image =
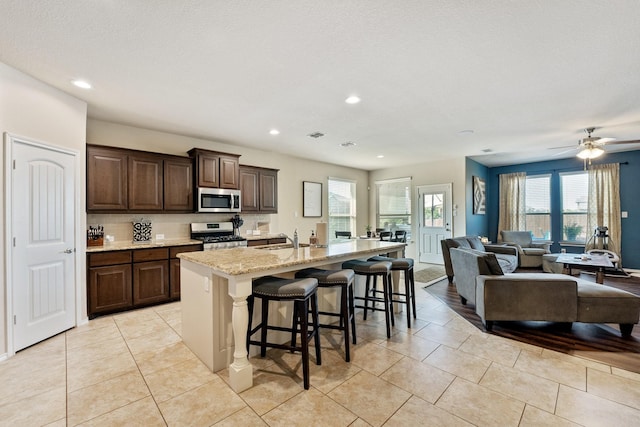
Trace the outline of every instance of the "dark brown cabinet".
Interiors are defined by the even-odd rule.
[[[203,249],[201,244],[156,248],[88,253],[87,291],[88,295],[88,314],[91,319],[100,314],[112,313],[169,301],[179,299],[180,295],[180,264],[176,254],[183,252],[199,251]]]
[[[194,148],[188,152],[191,157],[195,158],[196,172],[196,183],[198,187],[237,189],[239,188],[239,156]]]
[[[172,158],[164,160],[164,211],[192,211],[194,207],[193,204],[193,163],[191,159],[187,158]]]
[[[249,247],[258,246],[262,246],[280,244],[285,244],[287,243],[287,239],[283,237],[284,238],[280,238],[258,239],[251,239],[247,241],[247,246]]]
[[[135,154],[128,156],[128,210],[159,211],[163,209],[163,160],[160,156]]]
[[[241,209],[244,212],[277,213],[278,206],[277,203],[277,176],[278,170],[241,165],[240,168],[240,185],[242,201]]]
[[[87,210],[96,210],[123,211],[128,209],[127,183],[128,163],[128,158],[126,153],[122,151],[99,147],[91,146],[87,146]]]
[[[112,147],[87,145],[87,212],[156,212],[160,211],[177,212],[193,212],[193,166],[190,158]]]
[[[131,282],[132,278],[131,271],[131,251],[120,251],[118,252],[109,252],[89,254],[88,259],[87,291],[88,295],[88,315],[92,314],[125,310],[132,307],[132,303]]]

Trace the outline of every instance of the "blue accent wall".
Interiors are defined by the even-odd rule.
[[[487,193],[488,235],[491,240],[496,241],[498,232],[499,192],[499,175],[504,173],[525,172],[529,175],[544,174],[551,174],[551,219],[552,223],[551,240],[557,242],[562,239],[561,218],[561,199],[559,174],[563,172],[578,171],[583,170],[583,160],[574,158],[490,168],[487,171]],[[620,165],[620,196],[621,210],[628,212],[628,218],[621,218],[622,230],[622,265],[627,268],[640,269],[640,203],[640,150],[620,153],[606,153],[601,160],[592,163],[629,163]],[[552,252],[560,252],[560,245],[555,242],[551,248]],[[469,163],[467,163],[467,175],[469,175]],[[583,251],[579,247],[576,251]],[[590,230],[587,235],[594,232]]]
[[[486,213],[483,215],[477,214],[473,214],[473,177],[478,176],[485,180],[486,185],[485,190],[485,194],[486,202],[491,189],[488,181],[489,172],[489,168],[473,160],[466,158],[466,165],[465,192],[465,217],[466,235],[489,236],[489,217],[490,207],[488,203],[486,205]]]

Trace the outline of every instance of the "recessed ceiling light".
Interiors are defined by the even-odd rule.
[[[462,130],[458,132],[458,135],[463,136],[468,136],[473,134],[474,132],[474,130],[468,129],[466,130]]]
[[[384,158],[384,155],[377,155],[377,158],[382,159],[380,158]]]
[[[341,143],[340,146],[345,147],[352,147],[356,145],[356,143],[352,141],[348,141]]]
[[[280,131],[276,129],[272,129],[269,131],[270,135],[276,135],[280,134]]]
[[[360,102],[361,101],[360,97],[359,97],[355,95],[352,95],[345,99],[345,101],[346,103],[351,104],[356,104]]]
[[[92,87],[93,86],[89,83],[83,80],[73,80],[72,83],[73,84],[78,87],[80,88],[87,89],[91,89]]]

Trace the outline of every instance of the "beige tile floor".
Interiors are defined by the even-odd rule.
[[[398,314],[392,338],[387,341],[381,316],[358,321],[358,343],[353,349],[352,363],[344,363],[341,336],[334,331],[322,333],[322,366],[311,365],[311,390],[303,390],[299,355],[271,350],[266,359],[254,358],[254,387],[237,395],[228,387],[228,371],[212,373],[181,343],[181,310],[179,302],[100,318],[29,348],[0,364],[0,426],[62,426],[66,425],[117,426],[219,426],[369,426],[404,426],[415,425],[442,426],[539,426],[544,425],[625,426],[640,425],[640,375],[619,369],[483,333],[424,291],[418,290],[418,320],[407,330],[404,315]]]

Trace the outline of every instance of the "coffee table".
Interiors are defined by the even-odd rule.
[[[604,274],[607,268],[615,268],[609,257],[605,255],[587,255],[584,259],[582,254],[560,254],[556,260],[557,263],[562,263],[564,267],[562,273],[571,275],[571,269],[575,268],[583,270],[592,271],[596,271],[596,283],[603,284],[604,278]]]

